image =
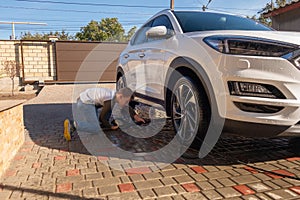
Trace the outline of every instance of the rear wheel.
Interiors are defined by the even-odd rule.
[[[117,80],[116,87],[117,91],[118,90],[127,86],[126,83],[126,81],[124,75],[123,74],[119,76]]]
[[[192,79],[188,77],[183,77],[178,79],[175,84],[172,91],[171,104],[171,112],[172,120],[175,130],[182,145],[195,148],[200,149],[201,142],[205,135],[209,123],[209,119],[208,115],[210,108],[207,99],[206,95],[203,90],[196,86],[196,85]]]

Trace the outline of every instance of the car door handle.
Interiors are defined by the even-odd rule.
[[[138,56],[141,58],[145,57],[145,54],[143,53],[139,54]]]
[[[129,58],[129,54],[125,54],[123,57],[126,59]]]

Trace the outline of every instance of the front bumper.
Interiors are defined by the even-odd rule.
[[[285,136],[289,135],[300,136],[300,126],[299,122],[300,118],[300,70],[298,69],[287,60],[280,58],[248,57],[230,56],[230,59],[226,59],[225,66],[224,81],[224,85],[227,85],[228,81],[244,82],[248,82],[272,85],[278,89],[286,98],[284,99],[277,99],[247,96],[230,95],[230,92],[228,88],[226,102],[227,106],[226,111],[226,116],[227,122],[225,125],[225,131],[232,132],[242,135],[260,137]],[[236,105],[239,104],[276,107],[283,108],[273,113],[251,112],[243,110]],[[247,61],[247,67],[243,67],[241,68],[239,64],[240,60]]]

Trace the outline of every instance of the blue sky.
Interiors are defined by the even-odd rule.
[[[149,18],[154,14],[159,11],[170,6],[170,0],[130,0],[126,1],[122,0],[88,0],[84,1],[80,0],[2,0],[0,6],[0,21],[5,21],[38,22],[47,23],[47,26],[33,25],[15,25],[16,35],[17,37],[21,35],[21,32],[32,32],[47,33],[51,31],[59,31],[64,30],[72,34],[77,32],[91,20],[95,20],[99,21],[103,18],[110,17],[117,17],[127,32],[131,27],[135,26],[139,27]],[[256,15],[258,11],[266,5],[271,0],[254,0],[250,1],[240,0],[213,0],[208,7],[211,10],[224,11],[232,13],[251,16]],[[203,4],[207,4],[208,0],[175,0],[175,9],[185,9],[182,7],[187,7],[191,9],[201,9]],[[11,25],[6,25],[0,24],[0,39],[8,39],[11,34]],[[67,4],[69,3],[75,3],[81,5]],[[121,5],[127,5],[125,7]]]

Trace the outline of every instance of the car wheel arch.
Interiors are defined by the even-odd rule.
[[[165,85],[165,103],[167,114],[169,117],[171,112],[170,108],[171,92],[172,84],[173,86],[176,82],[172,76],[174,75],[174,71],[178,72],[183,75],[185,76],[189,76],[194,81],[198,84],[205,93],[207,99],[210,106],[215,105],[216,105],[216,101],[215,96],[211,95],[209,91],[213,91],[213,88],[205,71],[201,65],[194,60],[190,58],[186,57],[178,57],[173,60],[169,66],[169,71],[168,69]]]

